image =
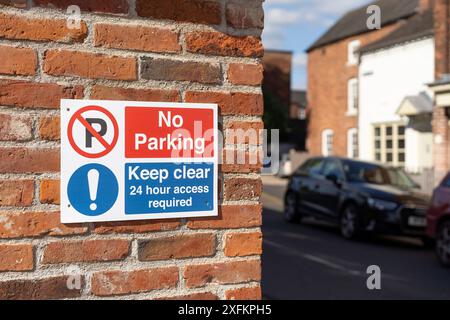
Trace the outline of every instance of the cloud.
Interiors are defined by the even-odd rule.
[[[293,57],[293,61],[294,67],[305,67],[307,63],[307,55],[304,53],[295,53]]]
[[[275,8],[269,10],[266,15],[266,20],[269,25],[273,24],[274,25],[286,25],[295,24],[300,22],[301,14],[299,11],[293,11],[285,9],[279,8]]]

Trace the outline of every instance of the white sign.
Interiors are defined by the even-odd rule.
[[[156,103],[117,101],[69,100],[61,100],[61,223],[73,223],[199,217],[218,216],[218,143],[217,138],[218,108],[216,104]]]

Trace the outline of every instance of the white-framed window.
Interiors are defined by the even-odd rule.
[[[347,156],[350,158],[357,158],[359,157],[358,140],[358,132],[357,128],[352,128],[348,130],[347,135]]]
[[[325,156],[329,156],[333,155],[334,134],[333,130],[329,129],[327,129],[322,132],[322,155]]]
[[[385,123],[383,124],[378,124],[374,126],[374,157],[376,161],[384,162],[396,166],[404,166],[406,159],[406,145],[405,132],[406,128],[403,123]]]
[[[359,59],[359,54],[358,52],[361,45],[361,44],[360,40],[352,40],[348,45],[348,65],[355,65],[358,63]]]
[[[353,78],[348,81],[348,100],[347,98],[348,106],[347,112],[349,115],[353,115],[357,114],[358,110],[359,102],[359,95],[358,80],[357,78]]]

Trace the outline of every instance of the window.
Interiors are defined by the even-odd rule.
[[[353,128],[348,130],[347,139],[347,156],[350,158],[358,158],[359,154],[358,145],[358,130],[355,128]]]
[[[334,135],[333,131],[329,129],[325,130],[324,130],[322,134],[322,154],[325,156],[329,156],[333,155],[333,151]]]
[[[322,167],[323,163],[323,159],[317,158],[313,159],[311,159],[304,163],[297,171],[297,173],[301,174],[318,175],[320,174]]]
[[[445,188],[450,188],[450,175],[448,176],[443,180],[442,185]]]
[[[354,79],[350,79],[348,82],[348,95],[347,100],[348,104],[348,108],[347,110],[349,115],[353,115],[357,114],[358,110],[359,101],[358,86],[358,81],[355,77]]]
[[[344,179],[344,174],[338,161],[330,160],[326,162],[323,169],[323,176],[327,177],[328,176],[332,175],[336,177],[339,181],[343,181]]]
[[[406,160],[405,145],[406,147],[405,138],[405,127],[403,124],[395,123],[388,123],[386,124],[379,124],[374,127],[374,157],[376,161],[385,162],[395,166],[404,166]]]
[[[361,42],[358,40],[353,40],[355,41],[351,41],[348,46],[348,63],[349,65],[353,65],[357,64],[359,59],[359,55],[358,52],[361,45]]]
[[[395,168],[388,168],[375,164],[350,160],[344,160],[343,164],[345,175],[348,181],[352,182],[385,185],[392,185],[408,189],[414,189],[416,185],[412,179],[401,169]]]

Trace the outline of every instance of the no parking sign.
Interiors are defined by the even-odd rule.
[[[218,216],[218,192],[217,187],[218,173],[217,104],[153,103],[118,101],[61,100],[61,222],[66,223],[137,220],[171,218]]]

